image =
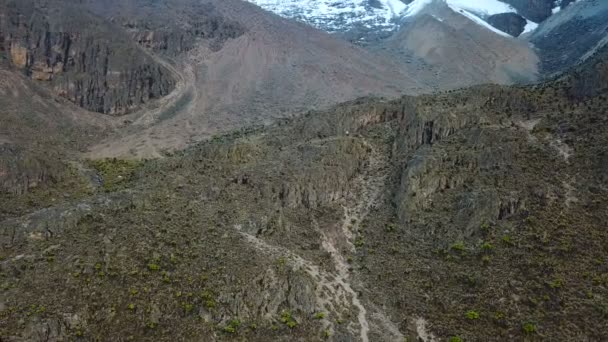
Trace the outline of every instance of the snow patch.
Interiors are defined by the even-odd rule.
[[[433,0],[416,0],[406,6],[408,7],[407,8],[404,13],[403,12],[404,17],[414,16],[421,12],[428,4],[429,4],[433,2]]]
[[[493,32],[505,37],[512,37],[512,36],[502,31],[495,28],[486,22],[484,19],[491,15],[503,13],[516,13],[517,11],[511,6],[497,0],[485,0],[481,1],[477,0],[444,0],[447,5],[454,11],[463,15],[469,19]],[[421,12],[425,7],[434,0],[416,0],[409,4],[403,13],[404,17],[414,16]],[[531,25],[529,29],[533,29]]]
[[[448,4],[464,9],[475,14],[484,16],[488,16],[496,14],[505,13],[516,12],[515,8],[507,4],[497,0],[485,0],[481,1],[477,0],[447,0]]]
[[[443,19],[440,18],[435,15],[432,15],[432,17],[441,22],[443,22]]]
[[[380,4],[378,8],[370,6],[369,0],[247,0],[265,9],[287,18],[294,18],[330,32],[334,32],[347,30],[357,25],[362,25],[371,28],[377,28],[381,30],[391,30],[397,26],[393,19],[398,16],[406,9],[406,5],[399,0],[377,0]]]
[[[502,31],[497,29],[479,17],[470,12],[466,10],[450,4],[447,5],[454,11],[463,15],[474,22],[490,30],[499,35],[506,37],[512,37],[512,36]]]
[[[459,8],[483,17],[491,16],[495,14],[516,12],[515,8],[507,4],[497,0],[443,0],[450,6]],[[403,14],[405,16],[412,16],[417,14],[434,0],[416,0],[406,6],[407,8]]]
[[[534,30],[540,25],[532,21],[526,19],[527,21],[527,23],[522,34],[534,31]]]

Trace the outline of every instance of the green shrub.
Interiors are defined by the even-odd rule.
[[[466,248],[464,244],[464,242],[456,242],[450,246],[451,249],[456,251],[463,252],[467,249]]]
[[[536,326],[534,323],[528,322],[524,324],[523,324],[522,328],[525,333],[530,334],[535,333],[536,331]]]
[[[457,336],[452,336],[451,338],[450,336],[449,342],[463,342],[463,339],[461,337]]]
[[[160,266],[157,264],[153,263],[149,263],[147,266],[150,271],[156,271],[160,270]]]
[[[241,323],[239,319],[233,319],[223,328],[224,332],[231,333],[231,334],[236,333],[237,329],[240,327]]]
[[[281,314],[281,322],[285,324],[290,328],[295,328],[297,325],[297,323],[293,317],[290,311],[283,311]]]
[[[561,279],[554,279],[548,283],[549,287],[551,287],[553,289],[561,288],[563,285],[563,283]]]
[[[471,320],[476,320],[480,318],[480,314],[478,312],[471,310],[465,314],[466,318],[470,319]]]
[[[112,159],[107,159],[91,161],[90,164],[101,176],[103,180],[103,188],[107,191],[112,191],[119,190],[123,184],[131,180],[136,171],[143,165],[143,162],[131,160],[121,160],[114,158]]]
[[[189,313],[192,312],[194,307],[193,304],[187,303],[182,303],[182,306],[185,312],[185,313]]]
[[[491,250],[495,247],[490,243],[488,242],[484,242],[481,246],[482,250],[486,250],[487,251]]]
[[[357,246],[358,248],[363,247],[365,243],[363,238],[364,237],[360,236],[355,240],[354,244],[356,248]]]
[[[315,314],[314,317],[316,319],[322,319],[326,317],[324,316],[326,316],[324,312],[319,312]]]
[[[506,235],[502,237],[502,241],[506,244],[509,245],[513,245],[513,243],[512,238],[508,235]]]

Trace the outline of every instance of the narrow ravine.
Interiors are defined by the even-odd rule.
[[[339,223],[339,234],[335,235],[327,234],[315,219],[310,217],[314,227],[320,234],[322,250],[330,254],[335,271],[328,272],[312,262],[305,259],[296,253],[284,247],[269,244],[262,239],[245,232],[240,225],[234,226],[246,240],[259,251],[266,254],[285,257],[289,266],[296,270],[304,270],[317,283],[316,294],[316,302],[318,307],[327,312],[339,312],[343,309],[351,310],[357,309],[356,322],[351,322],[348,327],[349,331],[354,335],[358,335],[361,342],[369,342],[370,326],[372,317],[378,324],[378,330],[383,331],[391,335],[392,340],[403,340],[403,336],[395,324],[378,308],[374,306],[372,311],[367,309],[354,288],[351,277],[351,266],[341,251],[339,246],[346,246],[349,253],[356,252],[354,241],[359,231],[361,222],[366,218],[372,208],[377,205],[384,187],[387,174],[387,157],[364,138],[363,144],[370,151],[366,166],[362,171],[352,182],[352,188],[351,195],[343,199],[344,216]],[[322,319],[323,327],[333,333],[334,329],[333,322],[327,319]]]
[[[361,174],[353,181],[354,189],[351,198],[346,198],[343,206],[344,216],[341,225],[342,234],[351,252],[355,251],[354,239],[359,231],[361,222],[366,218],[372,208],[377,205],[384,187],[387,175],[386,171],[388,162],[385,154],[381,153],[374,145],[363,139],[363,143],[370,151],[367,165]],[[370,323],[367,316],[368,312],[350,282],[350,267],[341,253],[336,247],[336,241],[332,241],[327,235],[321,232],[323,249],[331,255],[338,274],[337,279],[346,291],[351,294],[352,306],[358,309],[359,336],[363,342],[369,342]],[[395,325],[381,312],[376,312],[373,316],[382,318],[382,324],[391,326],[386,330],[391,332],[395,339],[403,340],[403,336]]]

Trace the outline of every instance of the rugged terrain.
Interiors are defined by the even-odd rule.
[[[7,191],[20,192],[41,182],[65,176],[66,165],[83,153],[92,158],[115,157],[160,157],[226,131],[254,124],[267,124],[314,109],[320,109],[359,97],[368,95],[395,97],[488,82],[510,83],[535,78],[537,61],[534,52],[524,44],[508,39],[491,40],[491,35],[462,18],[439,25],[436,44],[420,44],[424,29],[401,42],[391,41],[387,49],[399,55],[386,54],[382,47],[371,52],[310,27],[281,18],[244,1],[232,0],[220,1],[82,0],[1,0],[0,5],[0,68],[3,94],[11,95],[2,97],[2,169],[0,173],[0,186]],[[488,57],[475,65],[451,56],[463,52]],[[474,26],[469,36],[454,35],[455,29]],[[467,50],[452,49],[460,41]],[[447,42],[450,35],[458,41]],[[46,146],[54,146],[49,154]]]
[[[413,77],[427,81],[428,85],[447,88],[454,85],[461,86],[487,82],[506,84],[522,82],[536,77],[550,78],[577,64],[596,49],[606,43],[608,16],[605,0],[487,0],[483,1],[467,0],[426,0],[404,1],[402,7],[386,2],[345,0],[341,1],[300,1],[280,2],[260,0],[250,0],[266,9],[283,16],[308,23],[372,50],[384,52],[392,58],[410,65],[416,72]]]
[[[269,125],[234,131],[161,159],[147,161],[107,160],[86,161],[74,168],[72,177],[55,180],[32,189],[24,196],[2,195],[0,234],[0,335],[4,341],[103,340],[165,341],[169,340],[332,341],[501,341],[505,340],[600,341],[607,339],[608,291],[607,233],[608,169],[608,49],[602,48],[569,74],[536,86],[478,86],[468,89],[392,100],[365,98]]]
[[[393,96],[404,93],[418,93],[431,88],[407,75],[407,68],[313,29],[281,19],[250,4],[239,1],[155,1],[145,0],[113,1],[28,0],[24,1],[2,0],[0,4],[0,32],[1,148],[0,188],[4,191],[21,192],[42,182],[66,176],[66,166],[81,153],[88,152],[90,156],[156,157],[228,130],[256,123],[267,123],[279,118],[371,94]]]

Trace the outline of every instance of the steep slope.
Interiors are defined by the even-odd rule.
[[[7,72],[20,74],[35,81],[26,86],[41,86],[83,108],[83,121],[93,111],[117,116],[103,124],[116,130],[99,145],[97,139],[84,139],[91,147],[91,156],[162,156],[165,150],[179,149],[223,131],[253,123],[267,123],[284,116],[371,94],[388,96],[429,91],[430,87],[410,75],[407,67],[334,38],[320,31],[282,19],[242,1],[215,1],[89,0],[76,2],[67,0],[5,0],[0,3],[0,62]],[[78,115],[70,115],[74,126],[80,126]]]
[[[175,82],[174,75],[139,48],[136,44],[109,23],[98,17],[93,15],[77,4],[63,1],[50,1],[44,5],[38,1],[21,1],[5,0],[0,3],[0,31],[2,38],[0,51],[4,51],[5,61],[1,61],[22,72],[33,79],[44,82],[57,94],[88,110],[107,114],[120,115],[138,108],[145,102],[165,96],[173,90]]]
[[[84,112],[78,107],[65,100],[55,100],[52,92],[24,75],[18,74],[0,67],[0,193],[24,194],[31,188],[37,187],[69,176],[66,164],[67,160],[74,159],[77,152],[85,150],[88,142],[96,140],[110,124],[109,117],[101,116],[97,114]]]
[[[542,71],[551,76],[579,63],[607,43],[608,31],[608,2],[596,0],[587,0],[570,4],[567,9],[557,13],[546,21],[528,38],[539,50],[542,63]]]
[[[350,30],[366,28],[372,30],[392,30],[395,26],[394,20],[406,6],[402,0],[344,0],[338,1],[320,0],[293,0],[285,1],[263,0],[249,0],[254,4],[285,17],[299,20],[329,32],[345,32]]]
[[[226,18],[243,26],[244,34],[228,41],[218,51],[205,44],[197,44],[192,50],[173,59],[176,71],[181,75],[177,90],[167,105],[134,119],[134,124],[126,132],[120,132],[92,150],[92,156],[106,156],[121,155],[158,156],[165,149],[181,148],[194,141],[202,140],[217,132],[247,124],[268,122],[291,113],[322,107],[369,94],[389,96],[426,91],[430,89],[425,83],[417,80],[403,65],[351,45],[310,27],[283,19],[246,2],[230,0],[226,1],[206,1],[202,3]],[[136,12],[129,12],[127,7],[117,19],[129,23],[135,17],[144,22],[148,16],[140,5]],[[192,1],[172,3],[179,9],[191,8]]]
[[[503,2],[508,3],[518,10],[521,15],[537,23],[542,22],[561,10],[565,8],[570,4],[581,0],[503,0]]]

